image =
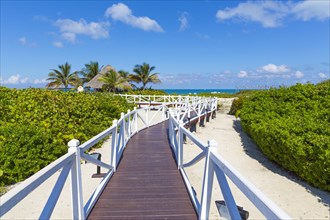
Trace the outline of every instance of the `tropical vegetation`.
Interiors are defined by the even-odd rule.
[[[309,183],[321,189],[330,191],[330,80],[317,85],[309,84],[298,84],[288,88],[282,87],[278,89],[273,89],[262,91],[255,91],[241,98],[236,105],[236,113],[240,110],[240,116],[243,129],[250,135],[265,155],[286,169],[294,173]]]
[[[159,78],[159,73],[150,73],[156,68],[153,66],[148,65],[150,64],[144,63],[141,65],[135,65],[133,72],[136,74],[132,74],[130,77],[131,80],[139,84],[140,83],[142,83],[141,90],[145,90],[148,83],[160,83],[161,81]]]
[[[67,152],[67,142],[73,138],[78,139],[82,143],[88,140],[105,129],[111,126],[114,119],[119,118],[121,113],[133,108],[134,107],[119,96],[113,96],[106,93],[77,93],[36,89],[11,89],[0,87],[0,186],[11,184],[21,181],[30,176],[59,157]]]
[[[131,85],[129,84],[127,79],[122,76],[122,74],[117,73],[115,70],[111,69],[102,76],[98,80],[104,83],[103,88],[103,90],[110,92],[112,92],[123,91],[132,89]],[[122,71],[121,73],[123,73]]]
[[[72,86],[76,88],[81,85],[82,85],[82,81],[79,77],[77,71],[71,73],[71,66],[67,61],[65,64],[61,65],[58,66],[58,69],[53,69],[51,70],[53,71],[48,74],[48,79],[46,79],[50,82],[46,85],[46,87],[51,88],[58,88],[62,86],[66,89],[71,85]]]
[[[89,82],[91,80],[98,74],[100,73],[103,67],[104,66],[100,66],[98,62],[92,61],[89,63],[84,65],[86,66],[79,72],[82,76],[82,79],[83,83]]]

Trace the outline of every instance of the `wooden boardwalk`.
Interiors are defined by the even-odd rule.
[[[167,128],[167,121],[141,131],[132,138],[127,145],[117,171],[111,179],[88,217],[90,219],[190,219],[188,220],[197,219],[197,215],[192,204],[184,183],[175,161],[168,141]]]

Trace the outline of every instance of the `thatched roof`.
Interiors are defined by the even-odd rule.
[[[99,74],[98,74],[92,79],[87,83],[86,83],[85,87],[87,87],[97,89],[102,89],[102,87],[104,84],[103,82],[99,81],[99,78],[103,76],[106,73],[112,69],[113,70],[115,70],[112,66],[108,65],[104,67]]]

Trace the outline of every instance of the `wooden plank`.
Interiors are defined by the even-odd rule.
[[[93,209],[88,217],[90,219],[190,219],[197,219],[196,213],[191,202],[180,173],[178,169],[168,142],[167,129],[167,121],[144,130],[131,138],[126,148],[122,159],[118,167],[117,171],[107,185]]]

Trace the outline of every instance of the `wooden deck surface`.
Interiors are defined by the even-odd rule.
[[[117,171],[110,180],[88,218],[91,219],[188,219],[190,220],[198,218],[191,202],[180,173],[173,157],[171,149],[169,145],[167,133],[167,122],[162,123],[141,131],[132,138],[127,145]]]

